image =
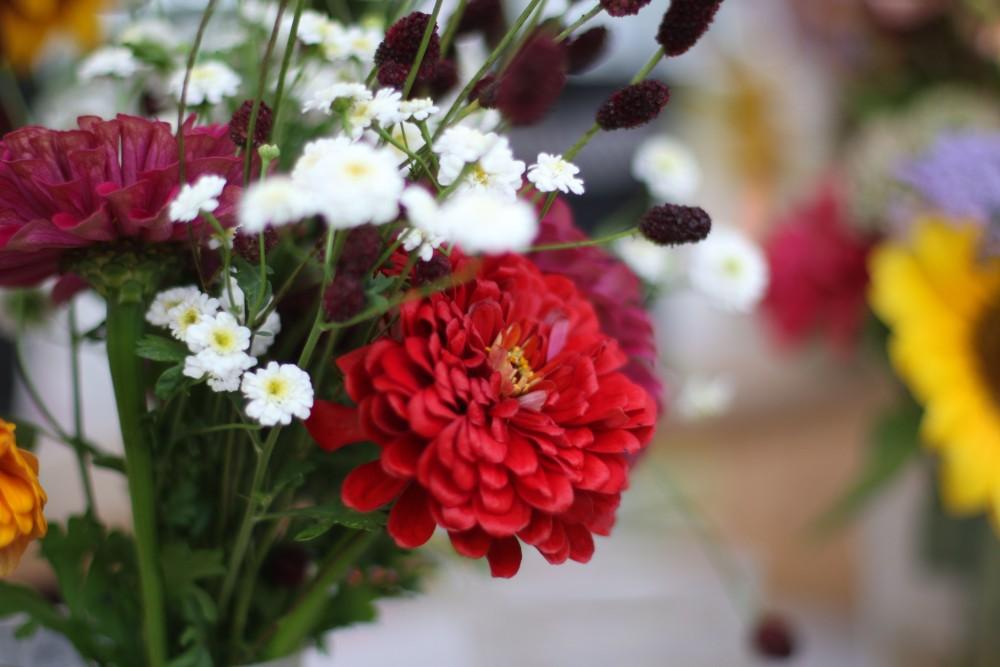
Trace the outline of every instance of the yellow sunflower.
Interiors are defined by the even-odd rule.
[[[942,495],[947,508],[956,513],[971,513],[988,509],[1000,531],[1000,260],[980,258],[977,253],[978,228],[960,227],[940,219],[924,219],[917,224],[909,246],[888,242],[874,252],[871,262],[871,302],[874,310],[891,329],[889,349],[892,364],[925,409],[921,427],[922,439],[940,454]]]
[[[0,419],[0,577],[10,574],[16,567],[30,542],[44,536],[47,531],[47,523],[43,513],[47,497],[38,480],[38,462],[34,455],[17,447],[14,435],[15,426]]]
[[[109,0],[0,0],[0,60],[5,60],[17,71],[28,71],[51,37],[57,34],[67,36],[87,50],[96,46],[100,37],[98,14]]]

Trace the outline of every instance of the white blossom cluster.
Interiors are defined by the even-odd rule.
[[[247,415],[266,426],[290,423],[293,416],[303,420],[309,416],[313,400],[313,391],[309,375],[294,365],[271,362],[265,369],[250,371],[271,346],[281,329],[280,317],[273,308],[261,324],[251,329],[247,321],[247,306],[243,292],[233,278],[218,297],[213,297],[192,286],[169,288],[156,296],[146,314],[147,321],[152,325],[169,329],[173,337],[185,344],[190,354],[184,359],[183,376],[205,381],[214,392],[232,392],[241,390],[248,401],[246,407]]]

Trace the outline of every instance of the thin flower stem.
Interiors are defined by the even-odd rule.
[[[412,152],[409,148],[392,137],[387,131],[380,127],[376,127],[376,131],[382,140],[406,154],[409,162],[411,160],[417,162],[431,180],[436,189],[440,189],[440,185],[437,182],[425,161],[417,154]]]
[[[244,157],[243,186],[245,187],[249,184],[253,161],[255,132],[260,109],[263,99],[271,58],[281,26],[288,0],[280,0],[273,28],[265,50],[264,56],[260,66],[260,73],[257,89],[252,106],[247,128],[247,135],[244,147]]]
[[[204,212],[203,214],[219,237],[220,246],[222,250],[223,258],[223,277],[230,308],[237,308],[240,304],[236,304],[232,287],[231,262],[232,251],[229,245],[226,231],[222,226],[221,222],[210,212]]]
[[[555,37],[555,42],[561,42],[574,33],[579,28],[597,15],[603,10],[603,6],[598,2],[596,5],[580,17]]]
[[[435,133],[434,139],[438,138],[443,130],[447,128],[460,106],[466,102],[471,91],[479,81],[499,59],[514,40],[522,27],[537,7],[544,0],[532,0],[516,20],[514,24],[483,64],[458,95],[446,114],[441,124]]]
[[[517,40],[513,48],[508,49],[504,56],[502,65],[499,71],[503,72],[535,31],[547,6],[548,0],[542,0],[537,9],[530,18]]]
[[[80,339],[77,322],[75,301],[71,301],[68,308],[68,320],[70,337],[71,371],[73,406],[74,440],[74,448],[88,513],[92,515],[96,512],[96,505],[94,491],[88,464],[88,455],[82,444],[85,439],[83,421],[80,358]]]
[[[277,307],[294,285],[294,283],[297,278],[312,259],[316,252],[315,248],[314,250],[310,252],[305,257],[288,276],[285,281],[274,295],[271,301],[257,316],[251,328],[254,329],[258,328]]]
[[[440,45],[440,51],[443,57],[447,53],[457,33],[458,29],[467,7],[469,0],[459,0],[457,5],[450,17],[444,33],[441,38]]]
[[[42,399],[41,395],[28,372],[24,357],[23,342],[27,337],[22,328],[15,340],[15,361],[23,384],[32,402],[44,420],[48,423],[59,439],[72,445],[75,439],[63,428]]]
[[[301,368],[307,367],[319,338],[324,331],[323,324],[324,317],[323,296],[335,273],[334,269],[344,245],[346,233],[338,233],[332,226],[328,231],[325,251],[324,272],[323,280],[320,291],[320,296],[315,319],[305,344],[296,364]]]
[[[619,239],[634,235],[638,229],[633,227],[628,229],[624,230],[598,238],[581,241],[549,244],[534,246],[526,251],[526,253],[532,253],[570,249],[606,245]]]
[[[198,53],[208,24],[216,7],[218,0],[208,0],[197,30],[188,58],[178,107],[177,124],[178,168],[178,183],[185,183],[186,160],[184,144],[185,140],[183,129],[188,89],[192,70],[196,62]]]
[[[145,633],[144,641],[149,667],[164,667],[167,656],[166,623],[157,538],[152,451],[143,420],[145,412],[145,395],[141,365],[135,350],[143,329],[143,304],[137,300],[126,300],[122,294],[111,294],[107,300],[106,340],[108,357],[124,447],[129,493],[132,507],[134,540],[136,546]]]
[[[416,56],[406,79],[402,93],[402,99],[407,99],[415,83],[432,36],[436,28],[436,24],[443,0],[436,0],[429,20],[423,34]]]
[[[282,60],[272,111],[273,122],[272,131],[272,138],[280,138],[282,104],[284,100],[286,78],[292,55],[295,50],[295,44],[301,16],[305,5],[305,0],[298,0]]]
[[[660,47],[653,55],[647,63],[636,74],[630,81],[631,84],[635,84],[644,80],[652,71],[665,55],[662,47]]]

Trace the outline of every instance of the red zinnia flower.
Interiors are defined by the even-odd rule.
[[[855,343],[866,313],[866,294],[868,283],[867,260],[873,242],[856,231],[847,220],[845,206],[836,187],[828,184],[810,201],[792,213],[788,219],[776,229],[765,245],[769,266],[770,279],[768,291],[763,303],[764,312],[783,343],[798,343],[819,329],[843,351],[849,351]]]
[[[382,448],[378,459],[352,470],[341,489],[345,505],[368,512],[394,501],[387,529],[400,546],[412,548],[427,542],[437,525],[447,530],[457,551],[468,557],[488,559],[494,576],[512,577],[520,567],[521,542],[535,546],[551,563],[589,560],[594,550],[593,534],[608,535],[628,476],[627,454],[638,452],[651,438],[656,411],[651,397],[617,370],[627,360],[614,340],[602,334],[593,308],[567,278],[544,274],[525,257],[509,255],[484,259],[476,280],[401,307],[397,337],[379,340],[339,358],[347,392],[356,403],[360,426],[340,423],[345,407],[319,401],[306,427],[323,448],[332,449],[358,439],[370,439]]]
[[[123,115],[108,121],[89,116],[79,118],[77,130],[58,131],[32,126],[13,131],[0,139],[0,286],[30,285],[58,272],[62,254],[71,249],[124,239],[158,242],[187,239],[188,225],[171,223],[166,208],[178,190],[177,141],[166,123]],[[242,182],[242,161],[235,156],[226,126],[193,127],[193,117],[185,126],[186,179],[193,181],[205,174],[220,174],[234,183]],[[224,224],[230,223],[240,188],[229,184],[223,193],[216,214]]]

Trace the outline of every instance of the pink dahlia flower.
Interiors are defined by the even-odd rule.
[[[528,256],[543,272],[562,275],[570,279],[593,305],[604,333],[617,340],[628,361],[622,370],[627,377],[644,388],[656,401],[658,408],[662,410],[663,385],[656,372],[657,352],[654,331],[649,315],[643,304],[642,282],[625,264],[600,247],[585,247],[573,249],[535,253]],[[570,208],[563,200],[558,198],[542,222],[536,244],[572,242],[587,239],[587,235],[575,226]]]
[[[34,126],[13,131],[0,139],[0,286],[28,286],[59,272],[62,256],[69,250],[127,239],[149,242],[161,242],[187,239],[188,224],[175,224],[168,219],[167,206],[179,189],[177,141],[167,123],[123,115],[109,121],[86,115],[78,120],[79,129],[60,131]],[[186,178],[190,182],[205,174],[217,174],[229,179],[215,214],[225,225],[231,222],[240,188],[243,161],[235,156],[226,125],[195,127],[193,117],[184,125]]]

